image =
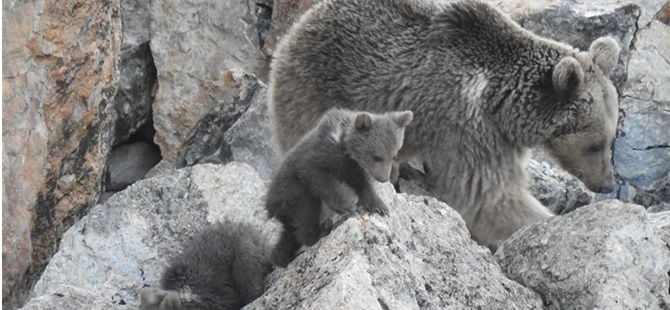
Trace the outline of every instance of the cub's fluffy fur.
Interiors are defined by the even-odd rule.
[[[271,184],[266,199],[266,207],[270,216],[276,218],[283,224],[284,230],[272,256],[273,262],[279,266],[284,267],[294,259],[296,251],[303,245],[311,246],[325,233],[320,224],[320,218],[324,210],[323,204],[339,214],[353,212],[357,197],[360,204],[370,212],[385,214],[389,211],[387,207],[375,193],[368,179],[368,175],[381,182],[388,182],[391,172],[391,166],[398,151],[402,146],[405,128],[411,121],[413,115],[411,111],[374,114],[336,109],[330,109],[321,119],[314,129],[306,134],[286,155]]]
[[[225,310],[239,309],[264,293],[266,276],[272,269],[269,252],[271,248],[266,237],[250,224],[236,223],[228,220],[212,225],[185,245],[182,254],[175,258],[164,272],[160,284],[162,290],[143,289],[141,293],[141,309],[146,310],[210,309]]]

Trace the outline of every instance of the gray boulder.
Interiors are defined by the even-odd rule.
[[[114,139],[113,144],[118,144],[127,140],[130,136],[136,132],[146,123],[151,120],[152,112],[152,106],[154,95],[152,91],[156,85],[156,70],[151,53],[148,41],[143,44],[138,46],[126,47],[121,53],[120,69],[121,69],[118,88],[114,101],[115,118],[114,123]]]
[[[269,111],[267,107],[267,86],[259,82],[253,92],[247,92],[251,104],[244,114],[225,132],[223,136],[225,143],[229,146],[233,161],[246,163],[254,167],[264,181],[269,182],[275,170],[279,165],[280,158],[276,150],[272,134],[272,128],[269,115]]]
[[[164,157],[183,147],[202,117],[230,98],[236,95],[236,91],[228,88],[225,72],[238,67],[263,79],[267,76],[268,62],[260,50],[257,23],[256,7],[252,0],[235,0],[227,1],[209,0],[189,1],[167,0],[155,0],[151,7],[151,47],[158,74],[158,89],[153,106],[153,119],[156,132],[155,142],[159,145]]]
[[[200,120],[191,138],[183,149],[175,151],[162,161],[147,174],[148,177],[170,172],[175,169],[200,163],[226,163],[232,161],[243,162],[255,167],[264,181],[269,182],[280,161],[274,146],[267,106],[267,86],[252,75],[238,70],[233,70],[226,73],[227,84],[229,89],[235,91],[235,95],[227,99]]]
[[[622,90],[621,108],[625,117],[622,121],[620,132],[615,144],[614,161],[616,170],[621,178],[634,185],[643,188],[664,177],[670,170],[670,86],[670,30],[670,26],[664,24],[657,20],[653,20],[647,25],[642,26],[638,32],[628,67],[629,71],[628,80]]]
[[[114,144],[118,144],[126,140],[144,124],[151,119],[153,99],[157,74],[149,44],[151,38],[150,29],[151,18],[150,14],[151,0],[121,0],[122,39],[119,83],[114,105],[115,117]]]
[[[20,309],[25,310],[42,310],[65,309],[109,310],[125,310],[130,308],[126,305],[117,303],[103,298],[94,292],[67,285],[63,285],[53,290],[51,294],[41,296],[31,299],[25,306]]]
[[[651,207],[664,204],[670,204],[670,172],[665,177],[661,179],[656,181],[635,196],[635,202],[642,205]]]
[[[587,189],[578,179],[561,169],[546,161],[539,162],[531,158],[528,163],[526,168],[531,178],[531,184],[530,189],[534,196],[545,206],[556,214],[563,214],[571,212],[582,206],[587,205],[594,201],[595,194]]]
[[[503,271],[512,279],[540,294],[550,309],[666,309],[670,303],[669,287],[670,279],[670,245],[665,237],[670,227],[670,212],[648,213],[642,206],[624,203],[614,200],[608,200],[581,208],[567,215],[554,217],[546,221],[521,229],[503,243],[495,255]]]
[[[126,308],[139,306],[138,293],[143,286],[155,287],[168,260],[176,255],[184,243],[210,223],[227,218],[240,222],[252,223],[270,235],[276,227],[275,223],[267,221],[262,202],[265,186],[253,169],[245,164],[232,163],[225,166],[203,165],[178,170],[171,174],[137,182],[125,190],[114,195],[103,204],[95,206],[86,217],[73,226],[63,236],[58,253],[54,255],[41,278],[30,294],[36,297],[59,294],[62,286],[67,285],[94,292],[100,299],[119,304],[127,304]],[[90,309],[83,307],[51,309]]]
[[[479,246],[471,239],[464,222],[455,210],[433,198],[394,193],[391,184],[377,185],[377,191],[390,209],[389,217],[367,214],[346,220],[342,225],[301,254],[285,269],[278,269],[270,276],[269,287],[265,294],[244,309],[488,309],[543,309],[542,302],[536,294],[504,276],[486,248]]]

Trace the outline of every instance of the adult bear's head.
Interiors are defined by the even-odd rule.
[[[562,58],[554,68],[552,75],[552,83],[556,93],[566,108],[574,110],[573,119],[557,130],[545,145],[551,155],[556,158],[563,168],[580,179],[591,191],[605,193],[614,191],[615,183],[612,162],[612,145],[615,137],[618,118],[618,95],[609,77],[617,63],[620,49],[612,38],[599,38],[592,43],[588,52],[581,52]]]

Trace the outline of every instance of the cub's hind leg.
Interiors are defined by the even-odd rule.
[[[276,265],[284,268],[296,257],[296,253],[301,246],[296,239],[292,228],[284,224],[284,229],[281,235],[279,240],[275,246],[271,256],[272,263]]]

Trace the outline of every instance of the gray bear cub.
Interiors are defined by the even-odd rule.
[[[325,113],[315,128],[310,131],[288,152],[273,179],[266,198],[266,208],[270,217],[276,218],[283,224],[284,230],[272,254],[272,262],[284,268],[295,258],[297,250],[303,245],[311,246],[328,231],[321,224],[322,211],[327,213],[330,209],[340,214],[353,212],[356,203],[351,194],[352,190],[358,197],[358,203],[370,212],[385,215],[389,210],[374,191],[370,183],[368,175],[380,182],[389,181],[393,163],[398,151],[402,147],[405,129],[414,117],[411,111],[376,114],[352,111],[334,108]]]
[[[227,220],[207,228],[184,247],[182,254],[176,257],[164,272],[160,284],[162,290],[156,290],[146,287],[140,292],[141,310],[166,310],[209,309],[230,310],[239,309],[261,295],[265,291],[266,277],[272,270],[269,254],[270,250],[269,239],[252,225],[234,222]]]

